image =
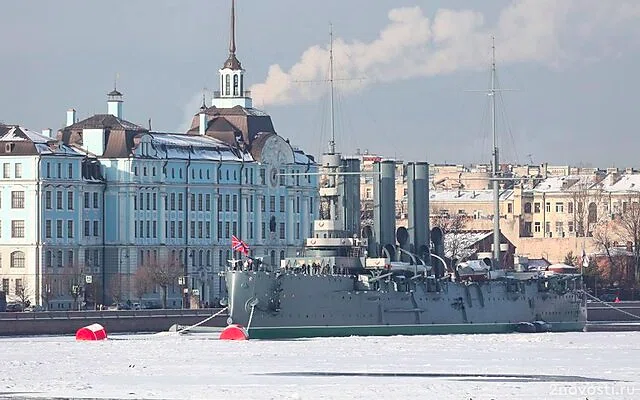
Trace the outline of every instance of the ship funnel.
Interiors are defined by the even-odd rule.
[[[389,253],[393,252],[393,248],[395,244],[395,164],[393,160],[382,160],[374,163],[373,206],[373,235],[372,240],[374,243],[373,249],[376,257],[382,256],[382,247],[387,248]],[[388,256],[393,259],[395,254],[389,254]]]
[[[344,173],[341,177],[341,190],[343,198],[344,231],[348,237],[359,236],[360,234],[361,219],[360,196],[360,160],[357,158],[346,158],[342,160],[342,169]]]
[[[429,220],[429,167],[427,162],[416,162],[407,164],[407,194],[408,230],[410,246],[411,251],[429,264],[430,225]]]

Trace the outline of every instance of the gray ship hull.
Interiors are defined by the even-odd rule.
[[[384,290],[358,290],[356,275],[313,275],[277,272],[251,271],[227,271],[225,275],[229,297],[229,311],[232,322],[248,327],[250,338],[288,338],[328,336],[375,335],[403,335],[513,332],[521,322],[546,321],[550,331],[582,331],[586,322],[586,300],[579,287],[581,283],[579,278],[546,278],[522,280],[510,279],[468,282],[428,279],[411,284],[411,290],[395,287]]]

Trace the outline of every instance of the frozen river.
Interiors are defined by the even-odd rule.
[[[640,399],[640,332],[608,333],[572,333],[324,338],[303,340],[230,342],[215,340],[213,335],[197,334],[178,336],[171,334],[116,336],[101,342],[77,342],[71,337],[0,338],[0,398],[51,398],[188,399],[397,399],[404,398],[419,399]]]

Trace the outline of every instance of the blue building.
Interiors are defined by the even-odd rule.
[[[35,144],[56,149],[50,153],[19,154],[15,160],[3,153],[10,174],[17,170],[16,163],[22,163],[22,176],[29,181],[25,209],[42,215],[16,215],[30,233],[18,241],[8,237],[10,221],[2,221],[1,253],[3,260],[15,251],[25,251],[23,271],[33,286],[32,303],[57,308],[71,308],[83,300],[89,304],[119,301],[160,301],[165,290],[169,307],[179,307],[185,302],[215,304],[225,294],[219,273],[233,257],[230,236],[235,235],[248,243],[251,256],[263,258],[266,264],[277,265],[285,257],[294,255],[302,248],[305,237],[310,236],[318,204],[317,166],[314,159],[277,134],[269,115],[252,107],[250,92],[244,90],[244,71],[236,56],[235,30],[232,22],[229,55],[219,73],[220,90],[194,114],[191,128],[186,132],[155,132],[123,119],[123,95],[115,89],[107,95],[107,112],[78,121],[74,109],[67,112],[67,126],[58,131],[56,139],[23,130]],[[148,274],[167,273],[170,268],[180,268],[179,278],[165,284],[149,284]],[[11,196],[15,182],[3,182],[2,197]],[[15,137],[15,133],[5,133],[1,139]],[[10,297],[16,297],[16,290],[9,290]],[[61,288],[51,289],[54,282]],[[12,132],[21,128],[7,127]]]

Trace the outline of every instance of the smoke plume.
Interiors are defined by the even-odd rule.
[[[556,67],[573,60],[594,58],[609,50],[612,44],[619,49],[624,49],[624,44],[610,42],[626,29],[637,29],[640,16],[640,2],[633,0],[515,0],[500,11],[494,26],[487,26],[485,16],[478,11],[439,9],[429,18],[421,7],[409,7],[393,9],[388,12],[389,22],[380,32],[376,39],[367,43],[356,40],[346,41],[338,37],[334,40],[335,76],[340,80],[340,90],[344,93],[355,91],[377,83],[454,73],[461,70],[484,68],[489,64],[491,34],[495,36],[498,47],[498,60],[501,65],[520,62],[534,62]],[[297,63],[287,70],[279,65],[271,65],[265,81],[251,87],[255,103],[261,105],[281,105],[303,100],[311,100],[321,95],[316,87],[301,82],[326,80],[328,75],[329,45],[315,45],[305,50]]]

